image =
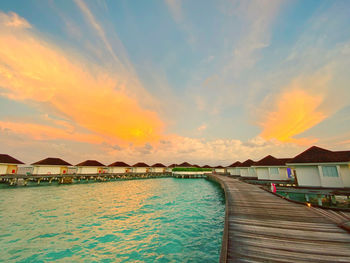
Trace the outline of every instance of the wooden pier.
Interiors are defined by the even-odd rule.
[[[171,175],[175,178],[188,179],[206,178],[207,178],[207,175],[205,174],[183,174],[175,173]]]
[[[60,184],[64,184],[77,182],[84,181],[106,181],[126,179],[136,179],[157,178],[168,177],[172,176],[171,173],[166,172],[162,173],[124,173],[112,174],[108,173],[98,174],[60,174],[28,175],[21,175],[17,174],[3,175],[0,176],[0,183],[4,183],[8,184],[12,186],[21,185],[26,186],[30,182],[34,182],[38,184],[43,182],[47,182],[50,184],[53,182],[57,182]]]
[[[220,262],[350,262],[350,233],[345,230],[349,226],[350,213],[329,211],[289,202],[260,188],[259,186],[246,183],[234,178],[214,174],[207,177],[221,184],[225,191],[226,201],[226,216]]]

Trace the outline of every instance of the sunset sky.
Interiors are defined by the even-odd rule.
[[[0,4],[0,153],[7,153],[27,163],[48,157],[59,157],[74,164],[87,159],[96,159],[106,164],[119,160],[132,164],[141,160],[150,164],[157,162],[168,164],[186,161],[199,164],[226,165],[249,158],[256,160],[270,154],[279,157],[292,157],[314,144],[332,150],[350,150],[350,1],[296,1],[247,1],[166,0],[162,1],[86,1],[2,0]]]

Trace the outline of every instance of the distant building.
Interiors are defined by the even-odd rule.
[[[172,164],[170,165],[166,168],[167,173],[168,172],[172,172],[172,169],[176,167],[178,165],[176,164]]]
[[[18,166],[17,173],[17,174],[22,175],[29,175],[33,174],[34,167],[30,165],[20,165],[22,166]]]
[[[0,175],[7,174],[16,174],[18,169],[18,165],[21,164],[23,164],[24,163],[16,159],[9,155],[5,154],[0,154]]]
[[[249,159],[237,166],[239,168],[240,172],[240,176],[243,177],[257,178],[256,172],[254,167],[251,166],[255,164],[255,162],[253,160]]]
[[[187,162],[183,162],[183,163],[176,165],[176,167],[187,168],[191,168],[194,166],[192,165],[191,164]]]
[[[256,169],[256,173],[259,180],[288,180],[292,178],[291,174],[291,169],[287,167],[286,162],[290,161],[292,159],[290,158],[276,158],[270,155],[269,155],[258,161],[252,166]]]
[[[115,174],[122,173],[130,173],[132,170],[131,166],[123,162],[119,161],[113,163],[108,166],[109,168],[109,173]]]
[[[77,169],[77,174],[99,174],[108,173],[108,168],[103,164],[95,160],[87,160],[85,161],[80,163],[76,165]]]
[[[219,166],[214,167],[215,174],[216,173],[226,173],[226,169],[222,166],[219,165]]]
[[[227,167],[226,166],[227,173],[229,173],[231,175],[240,176],[240,169],[237,167],[242,163],[238,161],[234,162],[236,163],[233,163]]]
[[[150,166],[145,163],[141,162],[137,163],[132,166],[132,172],[135,173],[146,173],[150,172]]]
[[[71,164],[59,158],[52,158],[50,157],[34,163],[32,164],[34,168],[32,173],[36,175],[53,174],[57,175],[62,174],[67,174],[69,166],[73,166]]]
[[[292,168],[295,174],[297,182],[299,186],[312,187],[346,188],[350,188],[350,151],[331,151],[315,146],[313,146],[295,157],[286,164]]]
[[[164,173],[166,170],[166,166],[160,163],[157,163],[151,166],[151,172],[158,173]]]
[[[67,175],[68,174],[77,174],[77,167],[75,166],[72,166],[68,167]]]

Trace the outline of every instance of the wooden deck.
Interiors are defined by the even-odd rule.
[[[220,262],[350,262],[350,233],[337,226],[350,220],[350,214],[323,210],[289,202],[263,190],[258,186],[245,183],[233,178],[220,175],[209,175],[209,179],[219,182],[225,190],[226,200],[226,214],[225,227]]]

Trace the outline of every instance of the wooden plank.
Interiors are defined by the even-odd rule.
[[[283,229],[298,229],[302,230],[313,231],[314,224],[313,223],[305,222],[294,222],[282,220],[278,220],[278,224],[276,224],[276,220],[271,220],[267,219],[263,221],[261,220],[256,220],[237,218],[230,218],[230,222],[231,222],[236,225],[237,224],[243,224],[261,226],[265,226]],[[339,227],[332,225],[323,223],[319,223],[318,225],[319,227],[314,231],[327,232],[332,232],[332,233],[336,232],[343,233],[343,229],[342,231]]]

